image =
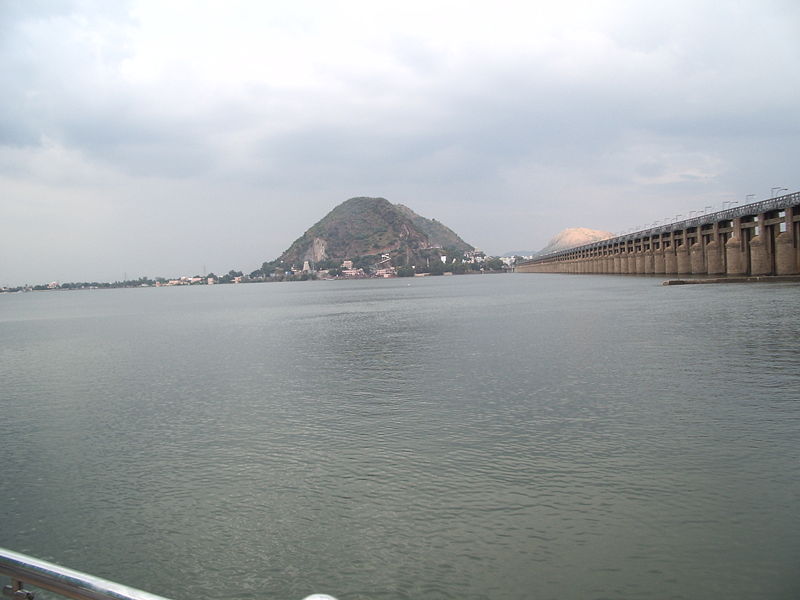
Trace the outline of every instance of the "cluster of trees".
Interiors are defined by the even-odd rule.
[[[150,286],[155,285],[156,281],[167,281],[162,278],[151,279],[148,277],[141,277],[136,279],[108,282],[66,282],[53,286],[53,284],[39,284],[31,286],[21,286],[14,288],[8,288],[8,292],[22,291],[26,289],[37,291],[42,291],[50,289],[65,289],[69,290],[84,289],[99,289],[120,288]]]
[[[448,271],[457,274],[482,271],[492,271],[496,272],[505,270],[505,265],[500,258],[490,258],[481,263],[463,263],[463,254],[453,249],[447,249],[443,252],[448,262],[443,263],[441,259],[442,251],[431,249],[408,258],[404,255],[394,256],[393,261],[398,277],[411,277],[417,274],[441,275]],[[243,281],[299,281],[314,280],[318,278],[316,271],[327,270],[330,277],[342,276],[341,260],[326,259],[312,265],[312,272],[293,272],[290,266],[279,260],[263,263],[261,267],[245,276],[242,271],[231,270],[226,274],[218,276],[211,272],[204,276],[196,275],[194,284],[199,285],[205,284],[210,279],[222,284],[233,283],[239,277]],[[29,290],[115,288],[124,288],[148,286],[167,283],[168,279],[161,277],[152,279],[146,276],[135,279],[110,282],[68,282],[57,285],[43,284],[2,289],[2,291],[13,292]],[[352,258],[353,267],[362,269],[367,273],[373,272],[381,260],[381,255],[369,255]]]
[[[498,258],[493,258],[480,263],[466,263],[462,261],[444,263],[440,260],[431,263],[430,268],[426,265],[420,266],[404,266],[397,269],[397,275],[400,277],[409,277],[419,273],[428,273],[431,275],[441,275],[448,271],[454,274],[465,274],[470,272],[491,271],[499,272],[505,269],[504,263]]]
[[[253,271],[249,274],[249,278],[253,280],[262,280],[278,282],[281,281],[299,281],[314,280],[318,278],[316,273],[296,272],[292,271],[290,267],[284,264],[282,261],[276,260],[277,261],[264,262],[260,268]]]
[[[218,277],[213,273],[208,274],[205,279],[213,278],[219,283],[233,283],[236,278],[244,276],[242,271],[231,270],[226,274]]]
[[[453,248],[445,249],[435,249],[419,250],[409,257],[402,253],[392,256],[392,264],[396,267],[397,275],[401,277],[408,277],[423,273],[438,275],[448,272],[456,274],[485,271],[503,271],[506,267],[500,258],[490,258],[481,263],[464,263],[463,252]],[[251,280],[264,278],[273,281],[301,280],[316,279],[315,273],[296,273],[291,270],[293,266],[299,267],[301,265],[290,265],[281,260],[277,259],[273,261],[264,262],[260,268],[250,273]],[[367,273],[373,272],[383,260],[380,254],[351,257],[354,269],[362,269]],[[342,259],[326,259],[309,265],[313,271],[327,271],[330,277],[342,276]],[[446,257],[446,262],[442,261],[441,256]]]

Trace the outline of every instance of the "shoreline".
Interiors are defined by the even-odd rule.
[[[769,283],[792,282],[800,282],[800,275],[764,275],[760,276],[739,276],[727,277],[687,279],[678,279],[666,280],[661,283],[665,286],[699,284],[741,283]]]

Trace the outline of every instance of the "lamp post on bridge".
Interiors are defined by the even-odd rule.
[[[788,191],[788,188],[780,187],[773,187],[771,190],[771,196],[772,198],[776,197],[776,192]]]

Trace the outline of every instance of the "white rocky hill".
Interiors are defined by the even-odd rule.
[[[537,252],[537,256],[553,252],[567,249],[614,237],[613,233],[580,227],[565,229],[553,237],[544,248]]]

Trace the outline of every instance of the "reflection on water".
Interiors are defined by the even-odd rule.
[[[792,285],[660,287],[652,278],[517,275],[32,294],[0,297],[0,361],[3,377],[2,460],[7,483],[0,492],[4,515],[1,545],[174,598],[300,598],[313,591],[328,591],[342,600],[360,598],[791,598],[800,593],[797,499],[800,492],[799,289]]]

